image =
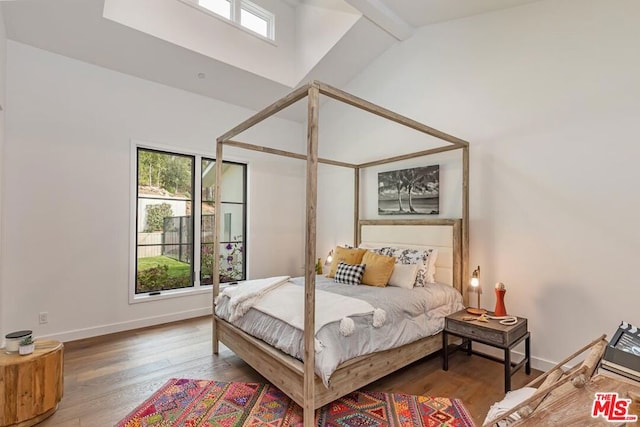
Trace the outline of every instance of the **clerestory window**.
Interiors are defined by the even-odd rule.
[[[214,14],[268,39],[275,40],[274,25],[275,18],[274,14],[252,2],[247,0],[180,0],[193,5],[200,9]]]

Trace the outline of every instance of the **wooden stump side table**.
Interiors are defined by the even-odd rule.
[[[6,354],[4,348],[0,349],[0,427],[27,427],[35,425],[54,413],[63,395],[63,343],[52,340],[35,340],[35,351],[31,355],[22,356],[17,353]]]

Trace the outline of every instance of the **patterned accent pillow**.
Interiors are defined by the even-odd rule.
[[[387,247],[384,247],[380,248],[368,248],[367,250],[371,252],[373,252],[380,255],[388,256],[392,256],[391,253],[393,253],[393,248]]]
[[[415,286],[422,287],[427,284],[435,281],[435,259],[438,253],[433,249],[408,249],[388,247],[378,249],[380,254],[388,256],[392,256],[396,258],[396,264],[416,264],[419,266],[416,278]]]
[[[353,285],[359,285],[365,270],[365,264],[347,264],[343,262],[339,262],[334,278],[335,283],[339,283]]]

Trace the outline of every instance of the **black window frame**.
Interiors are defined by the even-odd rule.
[[[203,154],[184,152],[177,149],[158,148],[136,145],[133,154],[135,158],[135,202],[135,211],[134,249],[132,295],[134,300],[139,297],[163,295],[168,295],[199,290],[211,290],[211,283],[203,283],[201,254],[195,252],[202,250],[203,243],[202,226],[202,206],[204,202],[203,192],[202,165],[204,161],[215,162],[216,160]],[[141,246],[158,246],[158,244],[139,244],[139,234],[146,224],[139,224],[141,215],[140,210],[140,200],[145,198],[162,199],[164,197],[147,197],[140,194],[140,176],[138,172],[141,152],[148,152],[189,158],[191,162],[190,199],[183,199],[191,204],[188,226],[188,242],[178,244],[184,246],[190,246],[190,251],[187,256],[189,260],[190,270],[188,286],[182,286],[164,289],[152,290],[140,290],[138,284],[138,255]],[[221,201],[222,204],[242,205],[242,239],[231,242],[220,241],[221,245],[229,243],[239,244],[241,249],[241,276],[232,280],[225,280],[220,283],[236,282],[247,279],[247,233],[248,199],[247,189],[248,167],[246,163],[223,160],[223,163],[242,167],[242,202],[229,202]],[[166,200],[177,200],[167,196]],[[219,227],[216,223],[214,218],[214,227]],[[196,221],[201,224],[196,228]]]

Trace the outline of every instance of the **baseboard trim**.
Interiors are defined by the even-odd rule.
[[[63,342],[73,341],[120,332],[163,324],[212,314],[211,306],[205,308],[195,309],[139,319],[129,321],[96,326],[87,328],[66,331],[48,335],[39,335],[38,338],[49,339],[54,339]]]

